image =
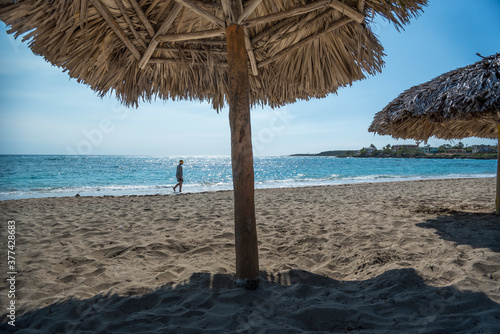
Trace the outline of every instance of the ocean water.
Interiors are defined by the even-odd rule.
[[[188,157],[134,156],[53,156],[31,155],[2,155],[0,159],[0,200],[28,198],[71,196],[78,194],[82,196],[167,194],[173,193],[172,186],[176,183],[175,174],[179,158],[184,160],[184,179],[183,192],[200,192],[232,189],[231,160],[226,156],[194,156]],[[397,159],[363,158],[309,157],[275,156],[271,157],[254,157],[255,188],[274,188],[331,185],[353,183],[428,179],[496,177],[496,160],[483,160],[461,159],[450,160],[440,159]]]

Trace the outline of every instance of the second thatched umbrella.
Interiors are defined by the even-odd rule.
[[[370,74],[378,73],[383,65],[383,48],[370,30],[370,21],[376,14],[401,27],[420,12],[428,0],[125,0],[18,0],[0,0],[0,19],[12,27],[9,32],[19,35],[24,33],[34,53],[42,55],[51,63],[61,67],[80,82],[87,84],[102,96],[114,91],[125,105],[137,105],[139,100],[164,99],[192,99],[209,101],[219,111],[227,101],[229,108],[234,194],[236,261],[236,276],[238,283],[253,288],[257,286],[259,274],[254,199],[254,180],[250,120],[250,106],[259,104],[274,107],[313,97],[321,98]]]
[[[402,93],[382,110],[376,114],[368,131],[382,135],[390,135],[396,138],[422,140],[427,141],[430,136],[443,139],[459,139],[470,137],[490,138],[499,140],[499,162],[500,160],[500,53],[482,59],[471,65],[448,72],[426,83],[412,87]],[[500,164],[497,166],[497,186],[496,213],[500,215]]]

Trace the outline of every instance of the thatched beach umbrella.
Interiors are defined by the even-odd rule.
[[[113,92],[126,105],[137,106],[139,100],[164,99],[192,99],[209,101],[218,112],[228,102],[230,120],[235,212],[236,272],[237,282],[250,288],[258,284],[258,260],[254,202],[254,180],[250,120],[250,106],[265,105],[276,107],[301,99],[320,98],[370,74],[380,72],[383,65],[383,48],[368,27],[374,15],[379,15],[393,23],[398,29],[420,12],[428,0],[72,0],[28,0],[12,1],[0,0],[0,19],[10,26],[9,33],[23,34],[33,52],[60,67],[78,81],[87,84],[101,96]]]
[[[382,135],[390,135],[396,138],[422,140],[426,141],[432,136],[443,139],[460,139],[468,137],[474,137],[498,139],[500,144],[500,53],[482,59],[471,65],[448,72],[428,82],[413,87],[403,92],[382,110],[376,114],[368,131]],[[497,186],[496,213],[500,215],[500,164],[497,166]],[[500,162],[500,146],[498,156]]]

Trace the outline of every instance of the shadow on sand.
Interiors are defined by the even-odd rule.
[[[455,242],[458,245],[469,245],[475,248],[489,248],[495,252],[500,252],[500,217],[493,214],[481,213],[464,213],[456,212],[452,214],[441,216],[435,219],[430,220],[416,225],[420,227],[435,229],[437,234],[444,240]]]
[[[363,281],[339,281],[304,271],[294,270],[275,276],[261,272],[262,283],[256,291],[249,291],[235,287],[231,276],[200,273],[193,274],[188,282],[174,286],[164,286],[148,293],[138,296],[98,295],[86,300],[72,299],[29,312],[17,318],[15,330],[21,333],[227,333],[342,333],[346,332],[359,333],[500,333],[500,306],[481,293],[459,291],[451,287],[433,287],[425,284],[422,278],[412,269],[389,270],[382,275]],[[11,332],[14,328],[4,323],[0,327],[1,332]]]

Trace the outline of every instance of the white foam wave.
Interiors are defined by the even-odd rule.
[[[164,184],[162,185],[119,185],[97,186],[68,187],[64,188],[40,188],[28,190],[12,190],[0,191],[0,200],[51,197],[70,197],[78,194],[82,196],[108,196],[141,195],[168,194],[173,193],[172,184]],[[278,180],[256,180],[255,185],[255,189],[282,188],[288,188],[361,183],[382,182],[389,182],[413,180],[436,179],[467,178],[484,178],[495,177],[495,174],[452,174],[427,176],[423,175],[373,175],[346,177],[340,177],[334,174],[331,177],[322,179],[306,178],[293,178]],[[183,186],[184,192],[193,193],[232,190],[232,182],[216,182],[192,183],[186,182]]]

